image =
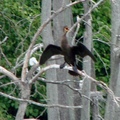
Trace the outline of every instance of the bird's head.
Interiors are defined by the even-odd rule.
[[[70,29],[66,26],[65,27],[64,25],[63,30],[66,34],[69,30]]]

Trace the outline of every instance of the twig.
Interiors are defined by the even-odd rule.
[[[32,101],[33,100],[23,99],[19,98],[8,95],[4,93],[0,92],[0,96],[1,95],[10,99],[22,102],[29,102],[27,103],[32,104],[43,107],[51,107],[49,108],[53,107],[57,107],[71,109],[75,109],[82,108],[82,106],[70,106],[57,104],[47,105],[49,104],[44,104]]]
[[[72,45],[75,45],[75,39],[80,27],[80,23],[78,23],[77,26],[76,30],[72,39]],[[78,15],[76,18],[78,22],[79,18],[80,19]]]
[[[0,42],[0,44],[2,44],[7,41],[8,37],[7,36],[3,39],[4,40]]]
[[[36,51],[37,51],[39,48],[41,52],[42,51],[43,45],[44,44],[39,44],[35,45],[35,46],[31,51],[31,55]]]
[[[17,83],[15,82],[12,82],[8,83],[0,85],[0,88],[3,87],[13,84]]]
[[[4,78],[5,76],[6,75],[2,75],[1,77],[0,75],[0,79]]]
[[[88,15],[97,7],[105,0],[101,0],[99,1],[90,9],[89,10],[89,11],[82,16],[70,29],[69,32],[71,32],[77,25],[79,23]],[[68,32],[68,34],[69,34],[69,33]]]
[[[98,59],[99,57],[99,59],[102,63],[105,69],[105,71],[107,75],[108,78],[108,74],[107,70],[106,65],[102,59],[99,53],[94,49],[93,49],[97,56]]]
[[[87,99],[88,100],[89,100],[94,104],[95,104],[92,100],[91,98],[90,100],[90,98],[86,96],[81,93],[80,89],[73,88],[73,87],[66,83],[66,82],[70,82],[70,80],[68,81],[69,80],[59,81],[45,80],[39,80],[47,83],[56,84],[64,85],[73,91],[78,93],[80,97],[83,97]],[[75,81],[71,80],[71,82],[81,82],[79,81]]]
[[[0,48],[1,53],[2,55],[5,59],[8,65],[11,66],[11,64],[4,53],[3,52],[2,48]]]

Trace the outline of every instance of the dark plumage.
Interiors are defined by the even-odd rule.
[[[83,58],[84,57],[88,55],[89,56],[95,61],[95,58],[92,53],[88,50],[86,46],[81,43],[80,43],[76,46],[70,46],[68,43],[66,36],[66,34],[69,30],[67,26],[65,26],[64,29],[64,33],[62,37],[61,43],[61,47],[54,45],[51,44],[47,46],[45,50],[43,52],[40,59],[40,65],[44,64],[51,56],[60,54],[64,56],[64,60],[66,61],[61,65],[60,64],[60,68],[62,68],[66,65],[64,64],[66,63],[70,65],[72,65],[74,71],[70,71],[68,72],[72,75],[78,75],[77,73],[77,69],[75,56],[78,55]]]
[[[40,59],[40,65],[44,64],[51,56],[59,54],[62,54],[62,49],[58,46],[50,44],[49,44],[43,52]]]

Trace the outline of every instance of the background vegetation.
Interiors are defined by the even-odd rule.
[[[23,56],[28,47],[32,37],[40,25],[41,21],[41,1],[39,0],[33,1],[35,0],[26,0],[28,1],[22,0],[1,0],[0,3],[0,41],[2,41],[5,37],[9,37],[8,38],[7,42],[0,44],[0,65],[11,71],[13,71],[18,77],[21,73],[21,69],[20,65],[15,71],[14,67],[23,60]],[[98,80],[101,80],[107,83],[109,82],[110,70],[110,49],[111,27],[111,13],[110,2],[111,1],[107,0],[102,5],[95,9],[92,15],[93,33],[94,53],[96,57],[97,61],[95,65],[96,76]],[[0,96],[0,120],[14,120],[14,117],[16,114],[18,106],[18,102],[9,99],[4,97]],[[31,99],[32,99],[38,102],[45,103],[46,95],[46,93],[45,84],[38,81],[33,86],[32,90]],[[4,77],[0,79],[0,91],[6,91],[7,94],[13,95],[19,97],[20,93],[19,94],[19,89],[13,84],[9,85],[9,87],[7,86],[1,86],[11,80],[8,77]],[[29,105],[26,112],[26,117],[30,117],[45,116],[46,109],[44,108],[37,107],[33,105]],[[72,8],[73,12],[74,21],[76,21],[76,16],[80,14],[80,16],[84,14],[83,7],[79,4],[80,5],[76,5]],[[83,34],[85,21],[82,22],[79,32],[77,36],[78,40]],[[38,51],[34,56],[39,60],[39,56],[40,52]],[[42,42],[42,38],[40,36],[36,43],[40,43]]]

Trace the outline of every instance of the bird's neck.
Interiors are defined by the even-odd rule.
[[[66,33],[64,33],[64,34],[61,41],[61,48],[64,49],[68,46],[68,41],[67,40]]]

